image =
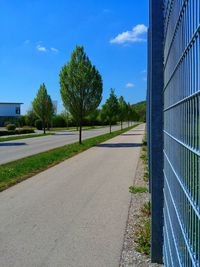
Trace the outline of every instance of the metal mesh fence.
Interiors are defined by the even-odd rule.
[[[164,101],[164,250],[163,248],[165,266],[173,267],[184,266],[188,267],[196,266],[200,266],[200,0],[164,0],[164,87],[163,91]]]

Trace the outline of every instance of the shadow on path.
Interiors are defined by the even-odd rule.
[[[133,129],[133,132],[142,131],[142,132],[146,129]]]
[[[55,133],[54,136],[60,136],[58,135],[62,136],[67,135],[65,136],[76,135],[75,133]]]
[[[96,147],[100,147],[111,148],[125,148],[136,147],[140,147],[143,145],[139,143],[109,143],[107,144],[102,144],[96,145]]]
[[[137,133],[133,134],[135,133],[131,134],[132,133],[128,134],[124,133],[126,134],[121,134],[121,136],[133,136],[144,135],[142,134]]]
[[[0,146],[18,146],[27,145],[27,144],[23,142],[24,143],[20,142],[22,143],[6,143],[2,142],[1,144],[0,142]]]

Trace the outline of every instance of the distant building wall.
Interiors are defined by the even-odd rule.
[[[4,124],[7,120],[8,121],[12,123],[16,123],[18,118],[20,117],[21,113],[21,104],[23,103],[0,103],[0,126],[4,126]]]
[[[4,116],[7,117],[11,116],[13,117],[22,115],[21,114],[21,103],[0,103],[0,117]]]

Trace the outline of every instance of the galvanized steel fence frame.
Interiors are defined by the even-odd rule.
[[[164,108],[164,127],[163,131],[164,137],[164,199],[164,250],[163,248],[165,266],[174,267],[182,266],[187,267],[200,266],[200,0],[164,0],[164,86],[163,90]]]
[[[147,110],[148,140],[150,163],[150,179],[152,198],[152,262],[160,262],[163,257],[165,266],[170,267],[200,267],[200,0],[150,0],[150,20],[148,54],[149,54],[148,73],[148,89],[147,96],[148,106]],[[158,177],[154,165],[158,162],[158,170],[163,167],[163,175]],[[157,239],[159,230],[162,224],[163,230],[163,238]],[[160,145],[156,151],[152,140],[160,141]],[[158,195],[156,189],[163,187],[163,196]],[[156,254],[157,248],[163,245],[163,253]],[[162,149],[162,159],[158,159],[156,152]],[[156,214],[156,208],[161,209],[163,203],[163,214]],[[157,139],[152,136],[158,133],[155,131],[157,126],[159,134]],[[164,101],[156,102],[158,95]],[[158,38],[159,31],[163,32],[162,38]],[[154,119],[157,115],[159,119],[155,123]],[[163,86],[162,91],[158,88],[162,86],[162,78],[163,80]],[[160,129],[160,125],[162,125],[162,135]],[[163,24],[161,21],[161,16],[163,16]],[[159,61],[163,56],[163,62]],[[154,108],[157,103],[158,109]],[[162,47],[162,53],[159,52]]]

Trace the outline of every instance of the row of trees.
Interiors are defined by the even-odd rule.
[[[121,121],[121,129],[123,126],[123,121],[137,120],[137,115],[132,106],[128,103],[126,103],[123,97],[117,98],[113,89],[111,89],[110,95],[105,104],[103,105],[101,110],[97,109],[102,99],[103,84],[101,76],[95,66],[94,67],[86,54],[83,47],[77,46],[72,54],[69,62],[62,67],[60,74],[60,92],[64,107],[66,108],[65,118],[69,118],[72,117],[79,129],[79,143],[82,143],[82,128],[85,119],[89,118],[94,120],[97,116],[100,117],[101,121],[109,123],[111,133],[111,125],[117,121]],[[39,89],[37,95],[32,104],[33,110],[33,116],[35,115],[42,121],[42,125],[45,134],[45,128],[50,126],[54,112],[53,104],[51,98],[48,94],[45,84],[42,84]]]
[[[114,89],[111,89],[110,96],[102,107],[101,114],[103,120],[108,122],[110,127],[110,134],[111,132],[111,127],[114,122],[119,121],[120,121],[121,127],[122,130],[123,128],[123,122],[126,121],[128,122],[128,127],[131,120],[132,121],[137,121],[138,119],[137,113],[136,113],[134,109],[130,104],[131,103],[126,103],[122,95],[119,99],[118,99],[114,92]]]

